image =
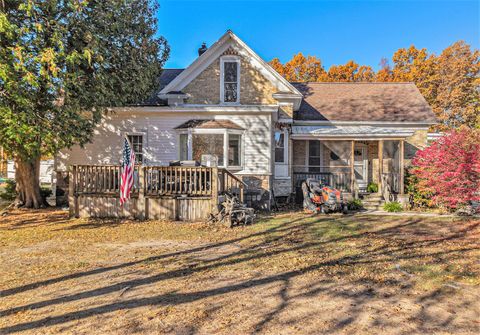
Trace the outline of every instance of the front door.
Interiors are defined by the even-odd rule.
[[[356,142],[354,152],[354,167],[356,182],[358,186],[360,192],[365,192],[367,188],[368,182],[368,158],[367,147],[365,144],[357,143]]]

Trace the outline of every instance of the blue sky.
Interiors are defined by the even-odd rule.
[[[369,65],[377,69],[382,57],[390,58],[398,48],[414,45],[419,48],[425,47],[432,52],[439,53],[447,46],[460,39],[464,40],[475,48],[480,48],[480,1],[290,1],[207,1],[159,0],[160,8],[158,13],[160,34],[166,37],[171,47],[171,54],[165,68],[185,68],[197,57],[197,50],[204,40],[208,46],[217,40],[227,29],[231,29],[266,61],[278,56],[282,62],[288,61],[297,52],[318,56],[327,68],[333,64],[342,64],[352,59],[361,64]]]

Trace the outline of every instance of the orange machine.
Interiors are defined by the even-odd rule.
[[[315,179],[310,178],[302,182],[302,189],[304,198],[303,205],[305,210],[309,212],[316,213],[341,212],[346,213],[348,209],[343,199],[341,191],[323,184],[319,181]]]

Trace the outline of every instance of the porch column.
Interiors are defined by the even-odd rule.
[[[378,166],[379,180],[378,189],[380,194],[383,194],[383,177],[382,179],[383,173],[383,144],[384,144],[383,140],[379,140],[378,143],[378,160],[379,168]]]
[[[402,195],[404,194],[404,175],[405,171],[404,166],[404,140],[400,140],[399,147],[399,175],[400,173],[399,180],[399,194]]]
[[[355,142],[353,139],[351,142],[351,156],[350,160],[351,186],[351,193],[353,197],[357,197],[355,195],[355,180],[354,161],[354,152]]]

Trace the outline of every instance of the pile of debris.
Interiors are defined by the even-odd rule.
[[[254,209],[247,207],[239,201],[237,197],[229,193],[225,193],[224,196],[225,200],[221,204],[215,211],[209,214],[208,222],[219,222],[224,224],[229,227],[233,227],[239,225],[245,225],[252,224],[255,218]]]

